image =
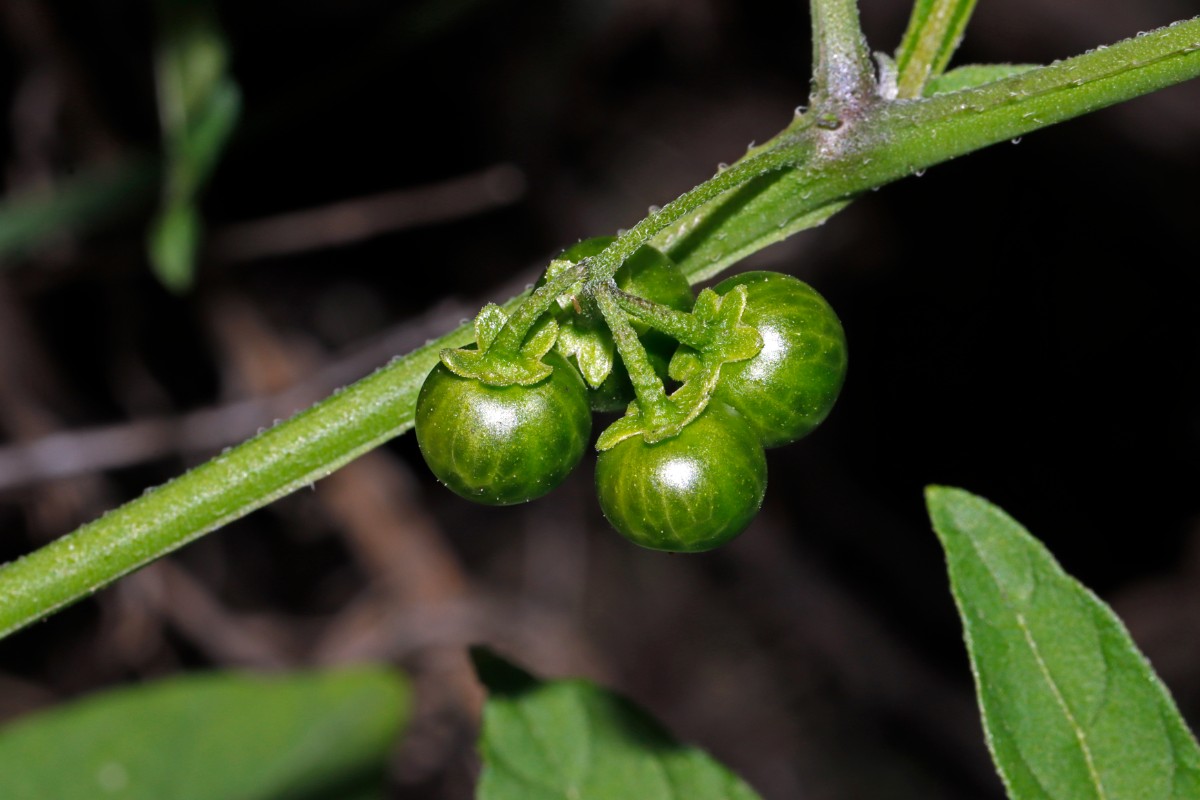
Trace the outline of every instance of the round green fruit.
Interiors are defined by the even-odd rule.
[[[598,455],[596,470],[597,493],[602,511],[612,526],[630,541],[650,549],[673,552],[700,552],[719,546],[741,533],[760,509],[766,488],[767,468],[765,454],[754,431],[740,414],[721,402],[712,402],[675,437],[649,445],[640,434],[626,439]]]
[[[747,302],[742,320],[757,330],[764,341],[761,351],[751,359],[723,365],[714,397],[738,410],[756,431],[764,447],[776,447],[803,438],[827,417],[843,385],[847,366],[847,347],[843,328],[832,308],[814,289],[794,277],[776,272],[756,271],[736,275],[713,288],[721,296],[740,285],[747,289]]]
[[[579,462],[587,446],[592,424],[586,386],[576,370],[553,351],[543,359],[552,369],[552,375],[532,386],[493,387],[473,378],[460,378],[440,363],[429,373],[418,395],[415,418],[416,438],[426,462],[439,481],[461,496],[488,505],[509,505],[535,499],[557,486]]]

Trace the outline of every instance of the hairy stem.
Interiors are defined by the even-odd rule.
[[[593,289],[596,302],[611,332],[619,354],[630,377],[642,415],[653,425],[657,424],[667,412],[668,404],[665,389],[661,380],[655,372],[637,334],[617,300],[618,290],[612,281],[598,284]]]
[[[556,298],[568,291],[585,277],[587,270],[586,263],[580,263],[562,270],[546,283],[535,290],[510,317],[493,344],[497,350],[514,352],[518,350],[531,329],[541,317],[555,302]]]
[[[868,47],[860,26],[856,0],[812,0],[810,6],[814,48],[813,91],[810,103],[815,111],[826,110],[832,104],[840,106],[853,105],[875,95],[875,79]]]
[[[621,310],[634,319],[666,334],[678,342],[698,350],[704,349],[710,342],[712,338],[707,328],[696,320],[692,315],[617,289],[614,296]]]

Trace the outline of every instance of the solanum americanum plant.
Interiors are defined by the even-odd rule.
[[[625,410],[597,439],[596,489],[601,509],[615,530],[642,547],[669,552],[702,552],[740,535],[760,509],[768,480],[764,449],[791,443],[807,435],[827,417],[842,387],[847,365],[846,338],[835,312],[813,288],[784,273],[757,271],[734,276],[694,297],[687,279],[666,255],[645,244],[634,252],[609,276],[594,268],[591,259],[615,242],[610,236],[582,241],[553,261],[531,295],[508,317],[497,305],[486,306],[475,320],[476,343],[468,348],[444,350],[423,385],[416,406],[415,431],[424,459],[439,480],[461,496],[486,504],[505,505],[533,500],[557,486],[581,460],[590,436],[592,411]]]

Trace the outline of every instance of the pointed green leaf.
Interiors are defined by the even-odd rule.
[[[896,53],[898,96],[902,98],[920,97],[927,82],[944,71],[961,40],[974,8],[976,0],[916,0],[905,35]]]
[[[933,486],[926,491],[930,516],[946,553],[953,592],[963,621],[987,738],[995,762],[1012,800],[1193,800],[1200,797],[1200,750],[1167,692],[1112,610],[1065,572],[1042,545],[1002,510],[961,490]]]
[[[201,222],[194,204],[186,202],[167,206],[152,223],[149,235],[149,251],[154,272],[164,286],[173,292],[180,293],[190,288],[193,280],[195,255],[200,236]]]
[[[983,64],[979,65],[968,65],[957,68],[930,80],[924,91],[925,97],[973,88],[1036,69],[1036,65],[1022,64]]]
[[[485,707],[480,747],[485,762],[476,797],[480,800],[756,800],[759,796],[732,772],[695,747],[679,744],[655,721],[629,701],[581,680],[542,682],[493,655],[476,652],[475,657],[480,677],[491,693]]]
[[[270,676],[218,673],[191,676],[108,692],[16,721],[0,729],[0,796],[7,800],[88,800],[110,797],[126,800],[216,800],[220,798],[258,799],[380,796],[387,758],[409,709],[406,683],[392,670],[359,668],[322,673]]]

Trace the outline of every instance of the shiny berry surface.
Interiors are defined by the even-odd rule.
[[[418,396],[415,423],[417,440],[428,467],[443,484],[465,498],[490,505],[509,505],[538,498],[558,485],[578,463],[588,444],[591,422],[587,388],[577,371],[560,356],[550,352],[543,361],[554,369],[551,376],[532,386],[493,387],[474,379],[457,376],[440,363],[428,375]]]
[[[700,552],[719,546],[741,533],[759,511],[766,489],[767,469],[764,452],[753,429],[737,412],[722,403],[713,402],[675,437],[650,445],[638,434],[599,454],[596,470],[597,495],[604,515],[617,531],[636,544],[650,549],[674,552]]]

